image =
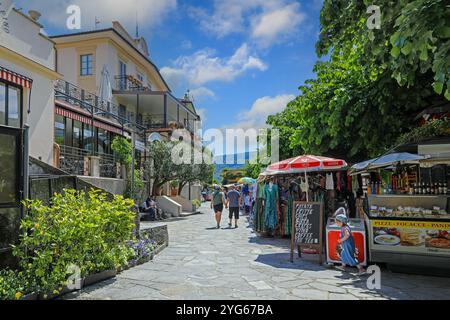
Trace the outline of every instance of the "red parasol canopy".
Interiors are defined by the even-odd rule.
[[[266,173],[280,174],[283,173],[296,173],[305,172],[320,171],[337,170],[346,168],[348,164],[344,160],[312,155],[304,155],[285,160],[271,165],[266,169]]]

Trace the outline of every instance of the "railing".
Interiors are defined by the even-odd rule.
[[[130,112],[123,115],[119,113],[119,106],[107,101],[100,99],[101,98],[62,79],[58,79],[55,84],[55,99],[66,102],[72,105],[77,106],[87,111],[92,115],[97,115],[117,122],[118,124],[123,125],[129,123],[134,125],[140,130],[145,129],[135,122],[135,118],[134,114]]]
[[[88,150],[71,147],[62,145],[60,147],[61,151],[60,156],[60,169],[71,174],[78,175],[82,176],[85,175],[85,157],[93,155],[94,156],[98,156],[100,159],[100,176],[107,178],[115,178],[117,171],[117,159],[113,155],[96,152],[92,152]]]
[[[120,75],[115,77],[116,84],[115,88],[122,91],[149,91],[152,89],[148,87],[147,87],[142,84],[142,82],[130,75]]]

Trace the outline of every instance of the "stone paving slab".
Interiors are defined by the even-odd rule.
[[[202,206],[203,214],[167,221],[170,242],[169,247],[156,256],[154,260],[123,272],[116,277],[84,289],[79,293],[69,294],[63,298],[70,299],[90,300],[94,299],[113,300],[171,299],[220,300],[250,299],[255,300],[273,299],[294,300],[308,300],[329,299],[333,300],[400,299],[450,299],[450,279],[446,278],[394,273],[383,270],[381,279],[382,283],[382,290],[368,290],[366,284],[367,276],[358,277],[354,273],[346,273],[318,265],[312,257],[297,258],[293,264],[289,260],[289,240],[279,239],[258,238],[246,224],[246,219],[242,218],[238,229],[224,227],[218,230],[213,228],[215,223],[212,213],[207,206]],[[226,217],[224,213],[222,225],[227,226]]]

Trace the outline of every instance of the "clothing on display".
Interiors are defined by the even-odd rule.
[[[265,227],[269,230],[275,230],[278,220],[278,209],[279,189],[277,184],[271,182],[265,186],[265,196],[264,211]]]
[[[326,189],[329,190],[334,190],[334,183],[333,174],[331,173],[327,174],[326,175]]]

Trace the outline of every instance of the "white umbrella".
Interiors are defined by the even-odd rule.
[[[110,75],[106,65],[104,65],[102,71],[101,76],[102,74],[101,79],[99,91],[99,97],[102,104],[106,105],[108,101],[109,102],[112,102],[112,88],[110,80]]]

